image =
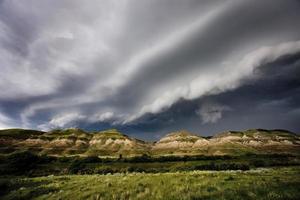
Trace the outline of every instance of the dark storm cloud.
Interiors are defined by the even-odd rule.
[[[284,41],[291,39],[299,39],[300,27],[298,20],[299,14],[297,14],[300,6],[297,2],[290,2],[286,3],[280,2],[277,4],[270,4],[265,1],[253,3],[247,2],[231,4],[210,23],[200,26],[191,33],[188,38],[184,38],[179,43],[166,52],[162,52],[158,55],[154,55],[141,64],[145,69],[137,73],[128,83],[125,87],[126,92],[130,92],[132,97],[136,98],[136,96],[140,97],[146,93],[145,87],[158,87],[168,81],[174,79],[176,83],[181,79],[176,74],[186,74],[185,78],[193,79],[197,76],[199,71],[212,66],[217,62],[222,62],[222,59],[226,58],[231,52],[244,47],[249,48],[248,45],[254,40],[262,40],[268,44],[272,44],[274,38]],[[277,37],[281,35],[286,35],[285,39]],[[270,34],[273,31],[277,33],[276,35]],[[261,44],[258,43],[256,48],[259,48]],[[267,3],[269,9],[265,9]]]
[[[210,95],[191,101],[181,101],[175,104],[168,110],[157,115],[153,115],[150,119],[156,119],[151,125],[152,129],[145,132],[161,134],[180,129],[184,129],[187,127],[191,131],[205,135],[211,135],[215,133],[227,130],[240,130],[254,128],[287,129],[299,133],[300,128],[298,120],[300,116],[300,81],[298,77],[300,76],[300,56],[298,54],[291,56],[283,57],[275,62],[269,63],[263,66],[256,72],[257,76],[249,82],[235,90],[216,95]],[[198,116],[197,111],[204,108],[204,110],[213,111],[211,116],[203,115]],[[152,121],[146,118],[138,123],[137,128],[141,127]],[[168,119],[172,119],[173,125],[166,123]]]
[[[299,74],[300,30],[299,17],[300,2],[296,0],[261,1],[215,0],[167,0],[143,1],[133,0],[91,1],[84,3],[78,0],[30,1],[5,0],[0,2],[0,128],[19,126],[30,128],[48,128],[78,126],[88,128],[113,126],[136,133],[152,132],[156,133],[179,128],[188,128],[201,131],[242,128],[265,123],[266,128],[278,125],[296,130],[300,129],[293,123],[299,112],[298,98],[295,93],[300,88],[296,78]],[[259,113],[248,109],[241,102],[262,110],[260,124],[253,120]],[[285,112],[285,119],[280,124],[270,118],[277,112]],[[233,121],[238,119],[238,113],[248,114],[248,120],[237,125]],[[264,90],[257,82],[265,84]]]

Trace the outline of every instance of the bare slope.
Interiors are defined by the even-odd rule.
[[[206,152],[206,148],[209,142],[209,141],[201,137],[187,131],[183,130],[181,131],[175,132],[168,134],[153,145],[152,150],[153,154],[205,154]]]

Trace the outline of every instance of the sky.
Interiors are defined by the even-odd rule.
[[[140,139],[155,140],[169,132],[184,129],[205,136],[229,130],[243,130],[253,128],[286,129],[300,134],[300,0],[130,0],[91,0],[87,1],[75,0],[0,0],[0,129],[17,127],[22,128],[44,130],[75,127],[87,130],[99,130],[115,128]]]

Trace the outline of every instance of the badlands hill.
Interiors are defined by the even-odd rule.
[[[212,137],[204,137],[185,131],[180,131],[171,133],[162,138],[158,141],[153,143],[147,142],[132,138],[122,133],[115,129],[106,130],[97,132],[87,132],[80,129],[76,129],[54,130],[49,132],[45,132],[33,130],[13,129],[8,129],[4,130],[0,130],[0,153],[3,154],[11,153],[15,151],[26,150],[41,154],[60,156],[70,155],[95,156],[118,156],[121,154],[124,156],[133,156],[146,154],[153,155],[193,155],[197,154],[208,155],[239,155],[249,153],[279,153],[300,154],[300,136],[291,132],[283,130],[271,130],[255,129],[243,131],[230,131],[218,134]]]
[[[161,154],[159,153],[170,154],[194,154],[217,155],[237,155],[249,153],[285,153],[300,154],[300,136],[285,130],[274,130],[252,129],[253,130],[239,131],[241,132],[234,131],[230,131],[218,134],[212,137],[208,138],[201,137],[186,131],[175,132],[167,135],[154,144],[152,149],[154,153]]]
[[[0,133],[0,153],[8,153],[19,150],[28,150],[37,153],[60,156],[63,155],[88,155],[111,156],[122,154],[127,155],[137,155],[145,153],[150,147],[148,143],[135,139],[129,137],[121,133],[115,129],[113,129],[97,132],[86,132],[80,129],[75,129],[60,130],[55,130],[48,132],[44,132],[32,130],[13,129],[1,130]]]

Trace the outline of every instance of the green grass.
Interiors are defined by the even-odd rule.
[[[94,132],[93,136],[94,140],[95,138],[98,139],[126,139],[127,137],[127,136],[123,134],[116,129],[108,129],[110,130],[106,130],[98,132]]]
[[[103,175],[84,175],[54,176],[31,178],[0,178],[0,185],[2,194],[1,199],[74,199],[138,199],[148,200],[162,199],[166,200],[187,199],[248,199],[253,199],[257,200],[262,199],[282,199],[286,200],[291,199],[297,199],[300,195],[300,167],[290,167],[288,168],[260,169],[243,172],[239,171],[216,172],[208,171],[207,172],[201,171],[169,173],[145,174],[141,173],[125,174]]]
[[[3,130],[0,130],[0,137],[3,138],[7,138],[22,139],[26,139],[30,137],[39,136],[44,134],[44,132],[40,131],[33,130],[19,129],[7,129]]]
[[[56,129],[46,133],[43,137],[55,139],[64,138],[75,139],[79,138],[80,139],[89,140],[92,136],[91,134],[84,131],[80,129],[72,128],[68,129],[63,129],[65,130],[60,129]]]

